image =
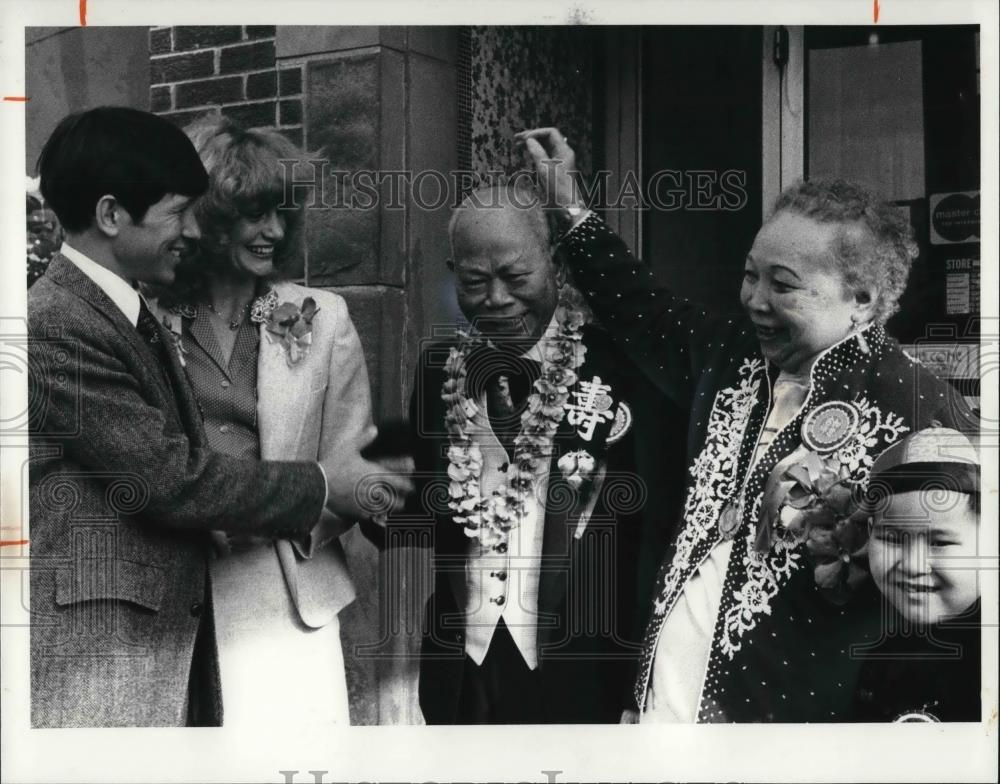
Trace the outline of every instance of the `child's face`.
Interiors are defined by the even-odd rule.
[[[933,492],[932,499],[917,491],[893,494],[886,509],[875,520],[869,545],[870,569],[876,585],[904,617],[918,624],[932,624],[965,611],[978,598],[978,580],[974,562],[962,560],[977,557],[978,521],[975,513],[970,507],[968,494],[943,490]]]

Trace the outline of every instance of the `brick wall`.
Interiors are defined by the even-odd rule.
[[[247,128],[278,128],[298,145],[302,145],[302,72],[300,66],[278,67],[275,51],[275,26],[197,26],[153,27],[149,32],[150,71],[149,109],[183,126],[202,114],[220,112]]]

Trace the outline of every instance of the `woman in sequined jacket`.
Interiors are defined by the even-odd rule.
[[[879,602],[865,569],[865,521],[842,519],[817,542],[793,536],[769,512],[776,483],[787,469],[808,459],[818,460],[860,491],[879,452],[908,432],[936,424],[968,430],[969,418],[948,386],[907,357],[883,327],[904,289],[916,248],[904,217],[861,187],[843,181],[800,183],[784,191],[756,238],[746,260],[741,295],[745,318],[719,318],[663,287],[604,223],[580,204],[573,177],[573,152],[557,129],[539,129],[518,134],[567,229],[562,244],[580,290],[619,344],[671,401],[691,410],[687,447],[690,470],[683,519],[656,582],[632,711],[623,720],[660,722],[851,721],[859,668],[857,653],[880,637]]]

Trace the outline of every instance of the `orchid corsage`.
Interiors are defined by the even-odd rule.
[[[267,307],[266,303],[259,308],[252,311],[251,320],[264,324],[266,336],[270,342],[279,344],[285,349],[288,366],[294,366],[307,355],[312,342],[312,322],[319,310],[313,297],[306,297],[300,306],[288,301]]]
[[[585,482],[590,480],[596,466],[596,460],[587,450],[577,450],[565,453],[558,461],[557,465],[565,480],[577,491]]]
[[[780,538],[792,547],[803,543],[812,566],[816,585],[825,596],[836,604],[843,604],[867,579],[868,510],[863,503],[861,484],[853,480],[848,466],[842,464],[835,454],[822,454],[801,446],[774,468],[765,489],[755,548],[758,552],[767,552],[774,538]]]

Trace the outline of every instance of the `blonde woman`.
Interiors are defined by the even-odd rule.
[[[159,302],[159,309],[174,333],[199,404],[210,444],[215,450],[233,455],[271,459],[318,459],[332,454],[349,461],[374,438],[368,378],[361,344],[342,297],[282,280],[296,251],[301,209],[282,209],[285,171],[280,161],[300,158],[300,152],[278,132],[242,129],[224,118],[207,118],[186,129],[211,177],[208,191],[195,208],[202,236],[200,259]],[[224,725],[292,722],[300,725],[349,724],[347,691],[337,615],[356,595],[338,537],[351,523],[329,514],[301,540],[246,539],[215,533],[216,555],[210,570]]]

